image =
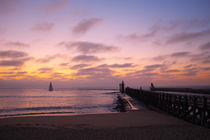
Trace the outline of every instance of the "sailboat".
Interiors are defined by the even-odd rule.
[[[49,91],[53,91],[54,90],[52,84],[52,82],[50,82],[49,89]]]

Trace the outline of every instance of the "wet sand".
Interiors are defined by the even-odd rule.
[[[139,139],[158,140],[175,140],[179,139],[188,140],[206,140],[210,138],[210,129],[194,125],[164,113],[158,112],[153,111],[145,109],[145,110],[129,112],[122,113],[104,114],[92,114],[88,115],[68,116],[32,116],[28,117],[6,118],[0,118],[0,139],[2,140],[6,139],[10,140],[17,139],[44,140],[48,139],[53,140],[60,139],[83,140],[107,140],[111,139],[116,140],[135,140]]]

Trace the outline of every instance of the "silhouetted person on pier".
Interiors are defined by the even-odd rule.
[[[54,90],[52,84],[52,82],[50,82],[49,89],[49,91],[53,91]]]

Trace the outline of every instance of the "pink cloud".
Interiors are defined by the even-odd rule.
[[[0,57],[3,58],[13,58],[11,59],[17,58],[24,57],[28,56],[28,54],[24,52],[20,51],[6,50],[8,51],[0,51]]]
[[[80,55],[78,56],[77,56],[73,58],[72,57],[72,61],[79,62],[96,62],[101,61],[101,59],[95,56],[89,55]]]
[[[26,48],[30,46],[30,45],[25,43],[16,41],[17,42],[7,42],[3,45],[10,47],[24,48]]]
[[[45,31],[43,32],[50,31],[53,29],[54,24],[52,23],[45,22],[43,23],[35,24],[32,28],[32,30],[41,31]]]
[[[96,25],[102,22],[104,20],[100,18],[91,18],[89,19],[84,19],[79,22],[73,29],[73,31],[72,29],[73,34],[77,35],[81,35],[85,34],[85,33]]]
[[[76,42],[61,42],[57,45],[63,46],[70,50],[75,49],[76,51],[84,54],[89,53],[96,53],[111,52],[119,50],[119,48],[115,46],[102,44],[101,43],[97,43],[84,41],[80,41]]]

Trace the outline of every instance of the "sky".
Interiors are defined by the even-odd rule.
[[[0,88],[35,88],[48,86],[51,80],[56,88],[117,88],[120,82],[124,79],[126,86],[132,87],[149,86],[151,82],[158,86],[179,86],[210,85],[210,0],[95,0],[0,0]]]

